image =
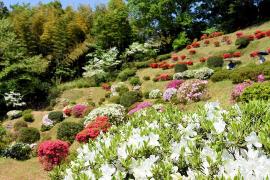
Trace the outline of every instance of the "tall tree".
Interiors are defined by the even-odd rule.
[[[7,7],[5,5],[3,1],[0,1],[0,19],[5,18],[3,17],[7,17],[9,12]]]
[[[126,5],[123,0],[110,0],[108,4],[108,7],[102,6],[98,6],[95,13],[94,24],[94,29],[93,31],[97,40],[98,44],[102,46],[104,48],[116,47],[121,50],[125,49],[130,43],[131,31],[131,29],[128,18],[129,15],[127,6]]]

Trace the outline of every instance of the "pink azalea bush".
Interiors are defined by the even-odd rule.
[[[257,81],[260,82],[264,82],[265,80],[265,76],[262,74],[261,74],[257,77]]]
[[[178,89],[184,81],[185,80],[173,80],[169,82],[166,88],[166,89],[173,88]]]
[[[73,105],[72,111],[72,115],[77,118],[82,117],[83,117],[84,114],[87,109],[87,106],[82,104],[78,104],[74,106]]]
[[[233,90],[231,95],[231,99],[233,102],[237,102],[244,91],[245,89],[253,84],[253,81],[246,81],[242,83],[236,85]]]
[[[146,108],[151,107],[153,104],[150,102],[142,102],[138,104],[134,107],[136,108],[131,109],[128,113],[129,115],[134,114],[134,113]]]
[[[206,97],[207,93],[207,87],[208,81],[204,80],[198,80],[197,79],[193,80],[185,81],[180,87],[177,92],[177,96],[180,102],[183,103],[193,102],[197,102],[201,100],[205,97]]]

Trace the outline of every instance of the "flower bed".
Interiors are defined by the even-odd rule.
[[[224,59],[231,58],[233,56],[229,53],[225,53],[224,55],[223,53],[223,57]]]
[[[200,47],[200,43],[199,42],[195,42],[190,45],[194,48],[199,48]]]
[[[168,74],[162,74],[158,75],[158,76],[154,78],[154,81],[168,81],[172,79],[172,76]]]
[[[189,49],[189,54],[192,55],[196,54],[196,50],[192,50],[194,49],[190,50]]]
[[[242,32],[237,32],[236,35],[237,38],[239,38],[243,36],[245,34]]]
[[[203,63],[207,61],[207,58],[206,57],[202,57],[198,60],[202,63]]]
[[[150,99],[156,99],[160,98],[162,94],[161,90],[157,89],[153,89],[155,90],[150,91],[149,96]]]
[[[166,89],[171,88],[173,88],[178,89],[184,81],[185,80],[179,80],[175,79],[177,80],[173,80],[168,83],[166,87]]]
[[[220,42],[219,41],[215,41],[214,44],[215,47],[220,47]]]
[[[175,88],[169,88],[165,90],[163,94],[163,100],[166,101],[170,101],[173,96],[176,95],[177,91],[177,89]]]
[[[186,59],[186,55],[182,55],[180,56],[181,60],[185,60]]]
[[[110,91],[111,86],[109,85],[111,84],[106,83],[102,83],[101,85],[102,89],[107,90],[105,91]]]
[[[173,61],[178,61],[179,57],[177,54],[173,54],[171,57]]]
[[[253,58],[258,56],[259,51],[255,51],[251,53],[250,52],[250,57],[254,57]]]
[[[241,52],[235,52],[231,55],[234,57],[241,57]]]
[[[100,136],[93,142],[83,145],[77,150],[78,154],[76,158],[60,174],[57,170],[55,176],[63,174],[62,179],[129,179],[130,176],[134,179],[267,179],[270,175],[270,170],[267,165],[270,163],[269,154],[269,139],[264,139],[267,135],[267,118],[269,117],[268,104],[260,102],[254,102],[241,107],[236,105],[232,107],[227,111],[222,109],[218,103],[208,103],[196,113],[183,113],[176,108],[166,108],[163,113],[158,113],[150,108],[144,116],[133,116],[126,125],[115,128],[111,128],[109,133],[104,134]],[[247,117],[259,118],[256,121],[252,118]],[[263,110],[264,114],[258,113]]]
[[[84,116],[86,111],[88,107],[89,106],[82,104],[78,104],[74,106],[73,105],[72,111],[72,115],[77,118],[80,118]]]
[[[210,41],[209,40],[205,40],[204,43],[205,45],[209,45],[210,43]]]
[[[192,70],[187,70],[183,72],[174,74],[173,79],[179,79],[177,80],[185,79],[189,79],[194,78],[203,80],[208,79],[213,75],[214,72],[215,71],[209,68],[205,67],[203,68]]]

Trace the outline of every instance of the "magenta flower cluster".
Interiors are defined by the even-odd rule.
[[[83,117],[86,110],[87,110],[87,106],[82,104],[78,104],[74,106],[73,105],[72,111],[72,115],[77,118],[82,117]]]
[[[246,81],[242,83],[236,85],[233,90],[231,95],[231,99],[234,103],[235,102],[239,101],[239,99],[242,94],[247,87],[251,86],[254,82],[252,81]]]
[[[169,82],[166,88],[168,89],[171,88],[178,89],[184,81],[185,80],[173,80]]]
[[[142,102],[138,104],[134,107],[136,108],[134,108],[128,112],[129,115],[134,114],[134,113],[146,108],[151,107],[153,104],[150,102]]]
[[[257,77],[257,81],[260,82],[264,82],[265,80],[265,76],[262,74],[261,74]]]
[[[180,102],[185,103],[192,101],[196,102],[201,100],[202,98],[206,96],[207,92],[206,90],[208,81],[204,80],[191,80],[183,83],[178,90],[177,95],[178,98]]]

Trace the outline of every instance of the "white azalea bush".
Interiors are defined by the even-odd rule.
[[[235,178],[254,179],[266,179],[270,177],[270,161],[269,116],[270,118],[269,104],[262,102],[253,102],[240,108],[237,104],[228,111],[221,109],[218,103],[208,103],[197,113],[184,114],[176,108],[172,107],[167,108],[162,112],[156,112],[150,108],[144,116],[134,116],[130,118],[129,122],[117,127],[113,125],[108,133],[100,135],[96,140],[84,145],[77,150],[77,156],[65,169],[64,167],[55,169],[51,175],[55,178],[68,180],[79,179],[171,179],[212,179],[216,178],[221,179]]]
[[[157,99],[161,97],[162,95],[162,91],[158,89],[155,89],[149,92],[149,98],[152,99]]]
[[[89,123],[95,119],[99,116],[107,116],[112,124],[120,124],[125,120],[125,116],[126,114],[125,109],[122,105],[116,104],[107,104],[103,106],[95,109],[90,112],[85,118],[84,125],[85,123],[85,126]]]
[[[205,67],[202,68],[193,70],[186,70],[186,71],[174,74],[173,79],[181,80],[182,79],[191,79],[193,78],[202,80],[206,80],[208,79],[213,75],[214,71],[215,70]]]

